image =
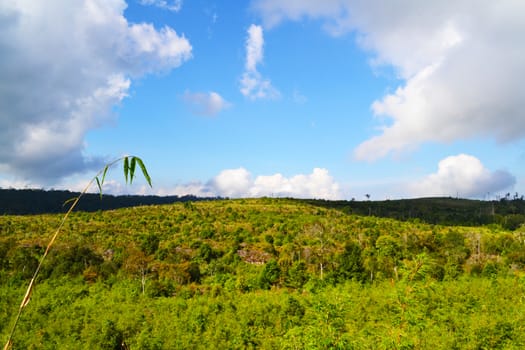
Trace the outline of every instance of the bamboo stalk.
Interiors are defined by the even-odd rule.
[[[123,159],[124,163],[124,173],[127,184],[128,182],[128,173],[129,175],[129,184],[133,181],[135,167],[134,164],[138,162],[145,177],[149,185],[151,186],[151,180],[141,159],[134,156],[124,156],[109,163],[94,176],[79,195],[75,197],[73,202],[64,216],[47,246],[45,251],[40,260],[38,265],[28,286],[25,294],[19,307],[18,312],[14,321],[7,341],[4,347],[4,350],[10,350],[13,344],[13,337],[17,326],[23,311],[30,301],[36,281],[42,266],[47,256],[58,236],[63,226],[71,213],[77,205],[81,198],[89,189],[96,180],[101,196],[102,194],[102,186],[108,169]],[[131,159],[133,166],[129,167],[128,157]],[[98,180],[100,175],[102,175],[102,180]]]

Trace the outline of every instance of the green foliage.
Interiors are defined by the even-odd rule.
[[[366,272],[363,264],[362,251],[361,247],[355,242],[351,241],[345,244],[344,250],[337,258],[338,266],[334,273],[336,280],[341,282],[345,280],[349,280],[364,281],[366,278]]]
[[[42,277],[53,277],[57,278],[65,275],[78,276],[90,268],[94,268],[94,273],[97,273],[100,266],[103,262],[103,258],[87,246],[74,245],[74,246],[55,250],[51,252],[42,270]]]
[[[307,265],[303,260],[299,260],[294,262],[290,268],[287,271],[285,279],[285,286],[297,289],[301,289],[308,280],[309,279],[309,275],[307,271]]]
[[[0,269],[5,269],[9,267],[9,262],[8,253],[15,244],[16,246],[16,242],[15,240],[11,238],[12,239],[8,239],[0,241]]]
[[[525,202],[524,197],[515,195],[513,199],[506,197],[498,201],[485,201],[446,197],[375,201],[336,201],[314,200],[309,199],[304,201],[311,204],[338,210],[350,214],[391,218],[410,222],[462,226],[477,226],[491,224],[496,224],[508,230],[516,230],[525,224]]]
[[[89,344],[94,348],[108,350],[119,350],[123,349],[124,339],[122,331],[118,330],[114,322],[110,320],[106,320],[102,325],[102,326],[93,342],[94,343]]]
[[[152,255],[156,253],[159,247],[160,242],[160,238],[157,234],[149,233],[150,234],[145,234],[140,237],[140,249],[147,255]]]
[[[199,246],[198,250],[197,257],[203,260],[204,262],[209,263],[218,257],[218,253],[214,251],[210,245],[206,243],[204,243]]]
[[[522,299],[525,292],[525,232],[504,230],[499,227],[453,227],[349,215],[338,210],[324,209],[295,200],[263,198],[259,199],[226,200],[131,208],[108,212],[72,213],[59,244],[55,245],[44,266],[33,295],[13,340],[13,349],[63,348],[68,349],[206,349],[210,348],[241,349],[251,348],[264,349],[377,349],[463,349],[524,348],[525,304]],[[61,218],[53,215],[0,217],[0,337],[8,337],[11,316],[19,303],[23,282],[30,278],[23,266],[35,265],[43,251],[42,245]]]
[[[9,267],[9,265],[14,272],[15,270],[17,276],[23,279],[27,279],[31,278],[34,272],[38,265],[38,258],[42,253],[42,249],[39,245],[33,246],[16,246],[11,248],[11,250],[7,251],[5,257],[9,264],[3,267]]]
[[[385,277],[390,278],[395,277],[397,280],[397,269],[398,263],[401,257],[401,250],[399,241],[396,238],[389,235],[381,235],[376,241],[375,246],[377,254],[377,259],[379,270]]]
[[[124,163],[124,173],[127,184],[129,174],[131,183],[134,176],[135,164],[139,163],[146,180],[151,187],[151,180],[141,159],[135,156],[131,157],[131,167],[128,165],[130,157],[126,156],[108,164],[90,181],[82,192],[76,197],[63,204],[71,202],[68,210],[58,225],[35,269],[19,308],[13,323],[9,336],[3,350],[9,350],[12,346],[12,340],[18,323],[23,311],[30,301],[37,278],[48,255],[64,225],[83,195],[87,192],[93,182],[96,182],[100,192],[100,196],[102,196],[102,188],[108,168],[122,160]],[[101,259],[84,247],[80,247],[75,251],[73,255],[65,256],[56,267],[56,273],[61,274],[65,273],[74,274],[79,272],[75,270],[82,269],[82,261],[84,264],[84,268],[88,269],[101,262]],[[96,271],[87,271],[87,277],[92,278],[96,276]],[[141,288],[144,294],[144,281]],[[102,174],[102,180],[98,179]]]
[[[281,270],[276,260],[272,259],[265,264],[263,269],[259,277],[259,287],[262,289],[268,289],[279,281]]]
[[[143,162],[139,157],[133,156],[125,156],[106,165],[94,178],[95,181],[99,190],[100,196],[102,199],[103,187],[107,172],[113,165],[121,161],[123,162],[123,170],[126,183],[132,184],[133,180],[135,176],[135,172],[136,164],[138,163],[141,170],[145,179],[151,188],[152,184],[151,179]]]

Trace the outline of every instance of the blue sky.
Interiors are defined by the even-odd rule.
[[[135,193],[241,197],[278,196],[337,199],[378,199],[432,196],[455,196],[485,199],[525,191],[525,94],[521,77],[525,76],[525,4],[510,0],[481,4],[471,0],[434,2],[329,0],[321,2],[312,0],[296,1],[258,0],[247,1],[89,0],[36,2],[27,0],[0,4],[0,148],[0,187],[81,189],[104,163],[126,154],[138,155],[146,162],[155,186],[149,190],[141,180],[131,187],[124,185],[120,172],[112,172],[105,191],[112,193]]]

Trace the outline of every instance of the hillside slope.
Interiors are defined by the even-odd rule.
[[[221,348],[373,348],[380,344],[385,348],[496,348],[511,344],[525,344],[521,325],[525,324],[525,307],[519,300],[525,292],[524,273],[525,261],[524,230],[509,231],[496,227],[454,227],[357,215],[296,200],[263,198],[193,202],[137,207],[91,213],[77,212],[71,216],[44,266],[31,302],[15,337],[16,348],[204,349],[213,346]],[[37,261],[60,219],[60,214],[0,217],[0,335],[3,339]]]
[[[499,224],[508,229],[514,230],[525,222],[525,200],[516,194],[513,198],[507,197],[498,201],[485,201],[450,198],[422,198],[380,201],[332,201],[313,199],[299,200],[313,205],[340,210],[347,214],[352,214],[392,218],[399,220],[419,220],[427,223],[436,224],[470,226],[475,226],[491,224]],[[63,203],[79,194],[74,192],[53,190],[49,191],[30,189],[21,190],[9,189],[0,189],[0,214],[22,215],[65,212],[68,208]],[[170,204],[179,202],[216,200],[221,198],[200,198],[193,196],[150,196],[130,195],[118,196],[106,195],[101,199],[98,194],[85,194],[76,210],[82,211],[89,211],[108,210],[145,205],[151,205]]]

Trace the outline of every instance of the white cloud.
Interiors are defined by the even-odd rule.
[[[314,18],[339,18],[342,14],[344,2],[339,0],[326,0],[322,1],[314,0],[284,1],[278,0],[256,0],[252,2],[252,7],[263,16],[264,23],[266,27],[270,28],[275,26],[281,22],[288,19],[295,21],[297,21],[307,17]]]
[[[457,196],[470,198],[473,197],[482,198],[488,193],[494,193],[508,189],[517,183],[515,177],[505,171],[491,171],[484,166],[479,159],[473,156],[464,154],[447,157],[439,162],[438,169],[436,173],[429,175],[421,181],[409,186],[409,190],[416,196]]]
[[[217,114],[232,105],[216,92],[200,93],[193,93],[186,91],[182,97],[185,102],[189,105],[192,111],[196,114],[208,116],[213,116]]]
[[[246,43],[246,60],[245,67],[247,71],[253,71],[257,70],[257,65],[262,62],[263,58],[263,44],[264,46],[263,30],[261,26],[251,24],[248,30],[248,37]]]
[[[155,6],[160,8],[163,9],[175,12],[177,12],[181,10],[183,1],[181,0],[171,0],[173,1],[165,0],[139,0],[140,4],[148,6]]]
[[[257,68],[260,63],[262,63],[264,42],[263,31],[262,27],[257,25],[252,24],[248,30],[248,37],[246,41],[246,55],[245,70],[240,80],[241,86],[240,90],[243,95],[249,98],[254,99],[277,98],[281,94],[272,85],[270,80],[262,77]]]
[[[303,198],[341,199],[342,196],[340,187],[329,174],[328,170],[320,168],[314,168],[312,173],[304,175],[302,174],[287,178],[279,174],[267,176],[258,176],[250,189],[250,194],[255,197],[264,196],[292,197]]]
[[[94,167],[101,167],[101,159],[89,159],[83,155],[85,134],[91,129],[99,127],[115,119],[111,109],[126,97],[133,80],[146,74],[173,69],[191,57],[191,46],[187,39],[177,34],[172,28],[166,27],[157,30],[151,24],[141,23],[130,24],[123,15],[127,4],[122,0],[56,0],[43,2],[27,0],[0,2],[0,130],[0,165],[5,172],[38,183],[56,183],[62,177]]]
[[[246,197],[252,184],[251,175],[246,169],[242,168],[223,170],[208,183],[209,187],[220,196],[231,197]]]
[[[213,192],[202,183],[197,181],[184,184],[178,185],[172,188],[163,188],[155,187],[154,189],[146,188],[145,194],[151,194],[162,196],[172,196],[170,195],[182,196],[191,195],[199,197],[214,197],[219,196],[214,192]]]
[[[160,195],[194,195],[202,197],[225,197],[236,198],[269,196],[276,197],[311,198],[330,199],[342,199],[342,193],[340,186],[329,174],[328,170],[320,168],[314,168],[311,174],[300,174],[288,178],[279,173],[272,175],[261,175],[254,178],[250,172],[244,168],[240,167],[235,169],[227,169],[222,171],[212,179],[206,183],[198,182],[194,182],[178,185],[172,188],[153,189],[154,193]]]
[[[336,36],[354,32],[358,44],[373,55],[370,62],[373,67],[388,66],[393,68],[403,82],[399,88],[374,102],[372,108],[375,115],[381,118],[380,133],[359,145],[355,151],[356,158],[370,160],[412,149],[425,142],[448,142],[468,138],[489,136],[501,142],[508,142],[525,136],[525,119],[523,115],[525,96],[521,77],[525,75],[525,46],[522,39],[525,32],[525,2],[509,0],[480,2],[472,0],[446,1],[414,1],[404,0],[392,2],[379,1],[331,0],[321,2],[314,0],[295,1],[255,0],[252,7],[261,14],[266,27],[274,26],[285,20],[297,21],[307,17],[319,20],[327,31]]]

